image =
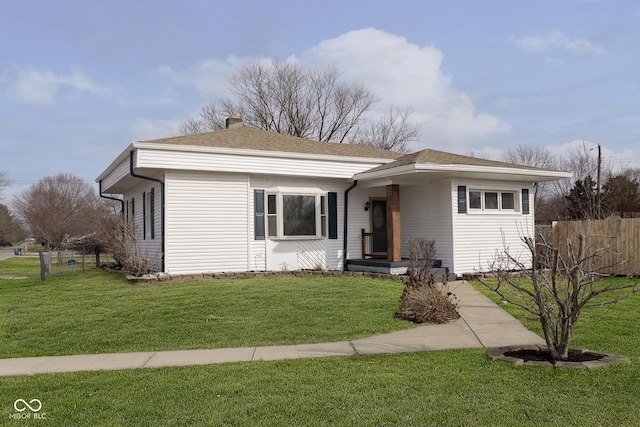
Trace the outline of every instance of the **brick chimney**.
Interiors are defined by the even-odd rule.
[[[241,118],[239,116],[235,115],[230,115],[226,120],[226,129],[229,129],[243,126],[243,122]]]

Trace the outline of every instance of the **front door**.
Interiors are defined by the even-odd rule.
[[[387,250],[387,239],[386,235],[387,229],[387,217],[386,200],[371,200],[371,231],[374,233],[384,233],[384,235],[372,237],[372,252],[376,254],[386,254]]]

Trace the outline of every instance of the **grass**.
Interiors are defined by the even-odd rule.
[[[633,362],[590,370],[519,367],[506,363],[489,361],[483,349],[459,350],[398,355],[341,357],[268,362],[234,363],[220,365],[104,372],[86,372],[1,378],[0,383],[0,424],[17,425],[17,421],[9,419],[16,399],[40,399],[48,425],[150,425],[178,425],[277,426],[281,425],[330,426],[532,426],[640,426],[640,327],[640,296],[635,296],[605,310],[596,309],[585,311],[575,330],[574,341],[577,346],[630,356]],[[104,294],[104,300],[113,300],[120,286],[131,291],[120,296],[124,300],[137,292],[148,292],[159,298],[171,298],[157,290],[184,287],[204,294],[193,283],[135,287],[119,282],[113,277],[87,273],[86,277],[103,292],[113,287],[115,294]],[[77,289],[69,289],[48,303],[59,307],[61,295],[71,297]],[[291,293],[306,286],[306,282],[286,285]],[[307,294],[307,307],[314,307],[315,291]],[[332,286],[334,278],[324,278],[317,286]],[[238,280],[228,285],[240,288],[252,281]],[[372,287],[367,281],[354,285],[359,289]],[[387,281],[372,281],[382,287],[391,286]],[[7,280],[0,284],[3,302]],[[28,281],[24,281],[24,295],[29,295]],[[51,282],[52,287],[65,287],[63,283]],[[215,289],[220,283],[211,281],[208,286]],[[332,298],[319,296],[319,301]],[[268,286],[278,286],[276,280]]]
[[[631,356],[636,355],[640,341],[640,331],[635,330],[640,323],[640,293],[616,304],[608,305],[602,308],[586,308],[582,310],[581,315],[575,327],[570,343],[572,348],[587,348],[587,349]],[[474,283],[475,288],[491,299],[512,315],[519,319],[531,330],[543,337],[542,329],[539,323],[521,309],[511,304],[503,303],[498,295],[478,283]],[[624,277],[607,278],[602,285],[609,284],[619,285],[629,283]],[[591,302],[609,300],[614,296],[618,296],[626,292],[620,291],[616,293],[606,293]],[[639,284],[640,279],[635,279]]]
[[[638,367],[633,365],[619,365],[596,370],[582,370],[518,367],[509,364],[489,361],[482,350],[453,351],[383,356],[363,356],[192,367],[43,375],[2,379],[0,391],[4,398],[0,414],[4,418],[13,413],[12,402],[22,396],[40,399],[49,425],[142,425],[315,426],[491,426],[635,426],[640,418],[640,398],[637,393]]]
[[[40,274],[40,265],[39,258],[35,257],[13,257],[0,262],[0,275]]]
[[[94,269],[87,272],[48,276],[44,283],[37,277],[20,280],[0,280],[0,358],[31,356],[253,346],[341,341],[412,327],[412,324],[393,318],[402,286],[400,282],[359,278],[283,277],[237,280],[215,280],[133,286],[118,273],[109,273]]]

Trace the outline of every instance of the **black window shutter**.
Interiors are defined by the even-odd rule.
[[[337,203],[337,192],[328,192],[328,239],[338,239],[338,226]]]
[[[151,188],[150,199],[150,235],[151,239],[155,239],[155,188]]]
[[[143,240],[146,239],[146,192],[143,192],[142,198],[142,202],[143,214],[142,213],[143,219]]]
[[[466,213],[467,211],[467,201],[466,199],[467,195],[466,186],[458,186],[458,213]]]
[[[522,189],[522,213],[525,214],[529,214],[530,212],[529,199],[529,190],[527,189]]]
[[[264,194],[264,190],[254,190],[254,240],[265,240],[265,211]]]

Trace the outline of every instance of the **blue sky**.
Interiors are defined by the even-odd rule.
[[[405,1],[351,0],[213,2],[209,1],[25,0],[0,3],[0,166],[14,183],[7,196],[19,191],[47,175],[68,171],[92,182],[131,141],[175,135],[180,124],[198,113],[202,106],[226,94],[227,74],[250,61],[274,57],[295,60],[309,67],[336,65],[346,78],[365,82],[381,99],[376,108],[383,112],[391,105],[411,107],[421,137],[410,149],[430,148],[466,154],[473,152],[496,158],[508,148],[521,144],[546,146],[559,156],[581,141],[602,145],[604,158],[616,166],[640,167],[640,4],[634,0],[491,0]]]

